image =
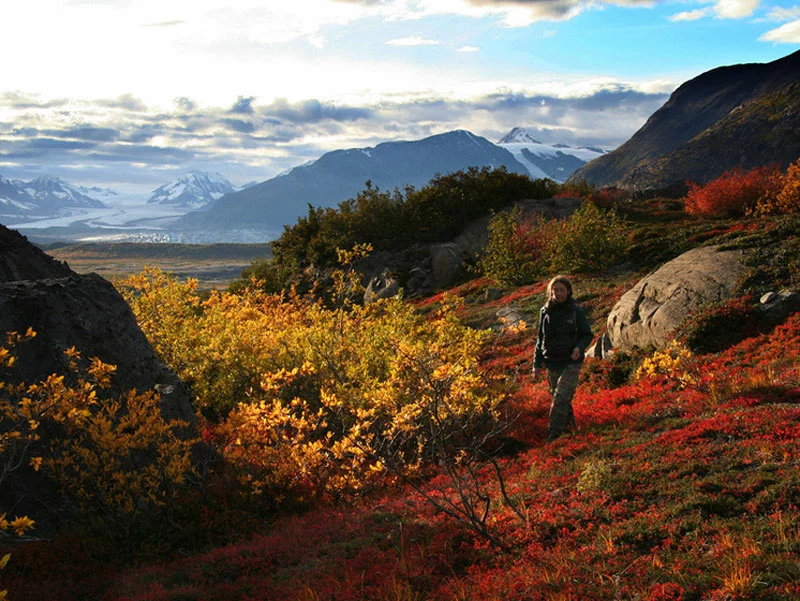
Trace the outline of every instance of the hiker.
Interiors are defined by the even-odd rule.
[[[593,339],[591,328],[584,312],[574,299],[571,282],[565,276],[556,276],[547,285],[548,300],[540,311],[532,374],[535,382],[541,372],[546,368],[548,385],[552,396],[552,403],[549,415],[548,442],[552,442],[567,430],[576,429],[576,424],[572,404],[585,351]]]

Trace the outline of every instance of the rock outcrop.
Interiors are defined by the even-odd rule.
[[[724,301],[732,296],[748,269],[745,263],[746,250],[720,250],[717,246],[695,248],[670,261],[642,279],[630,290],[626,292],[609,314],[607,328],[611,345],[616,349],[625,350],[650,347],[662,348],[667,344],[670,335],[684,320],[688,314],[705,303]]]
[[[65,277],[73,274],[72,270],[65,264],[54,259],[37,247],[33,246],[23,235],[0,224],[0,283],[13,281]]]
[[[416,244],[403,250],[393,251],[376,251],[357,265],[357,269],[365,275],[365,303],[397,294],[401,288],[407,297],[429,294],[456,285],[469,277],[470,273],[467,266],[475,263],[488,241],[488,227],[492,216],[485,216],[471,222],[452,242],[429,244]],[[568,217],[582,205],[582,198],[551,198],[550,199],[518,201],[505,210],[519,208],[524,217],[541,216],[547,219],[562,219]]]
[[[54,373],[63,374],[68,369],[64,351],[74,346],[86,359],[96,357],[117,367],[112,383],[112,394],[134,389],[141,392],[156,389],[161,392],[162,413],[166,419],[180,419],[194,424],[194,413],[187,389],[172,370],[160,363],[152,347],[140,329],[131,310],[113,285],[99,276],[73,274],[68,277],[0,283],[0,332],[24,332],[31,327],[37,336],[16,349],[17,359],[14,370],[8,375],[11,381],[34,383]]]
[[[16,232],[0,226],[0,336],[12,331],[23,333],[30,328],[36,332],[35,338],[24,342],[14,349],[16,360],[13,369],[3,371],[2,378],[5,382],[35,384],[54,374],[69,376],[69,366],[63,351],[75,347],[86,362],[94,357],[116,366],[111,389],[102,393],[118,399],[123,392],[135,389],[139,392],[154,390],[160,392],[161,413],[168,420],[180,419],[189,425],[178,431],[179,435],[193,436],[196,432],[195,416],[188,390],[171,369],[161,363],[137,323],[133,312],[113,285],[96,274],[79,275],[71,271],[67,265],[53,260]],[[5,474],[0,491],[0,508],[12,514],[29,515],[36,520],[36,536],[48,537],[58,530],[58,523],[70,509],[64,503],[64,498],[41,473],[22,464],[18,470]]]

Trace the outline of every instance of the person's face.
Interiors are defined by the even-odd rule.
[[[557,302],[563,302],[567,300],[569,293],[567,286],[560,282],[558,282],[553,285],[552,290],[552,298]]]

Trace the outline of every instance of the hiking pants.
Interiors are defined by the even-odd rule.
[[[559,436],[566,430],[576,426],[572,403],[572,399],[577,388],[579,375],[582,363],[569,363],[557,369],[547,369],[548,384],[552,397],[552,403],[549,415],[548,440],[552,441]]]

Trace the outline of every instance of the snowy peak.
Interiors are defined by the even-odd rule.
[[[542,144],[539,140],[534,137],[528,128],[515,127],[498,142],[498,145],[501,145],[514,143],[529,144]]]
[[[47,176],[41,176],[25,184],[20,182],[24,187],[24,191],[40,205],[60,206],[69,207],[102,208],[104,203],[88,194],[88,190],[73,185],[57,177]]]
[[[539,141],[532,135],[531,130],[524,128],[516,127],[498,142],[499,146],[511,152],[518,161],[525,165],[533,179],[548,178],[560,183],[565,182],[572,173],[584,165],[605,153],[602,149],[584,146],[577,149],[564,144],[545,144]]]
[[[192,170],[169,183],[157,188],[147,200],[147,204],[157,204],[183,206],[195,208],[201,208],[229,193],[238,190],[229,181],[219,174]]]
[[[42,176],[27,182],[0,177],[0,216],[7,219],[50,216],[79,209],[103,208],[107,206],[99,199],[114,195],[113,191],[96,188],[89,189],[73,185],[57,177]]]

